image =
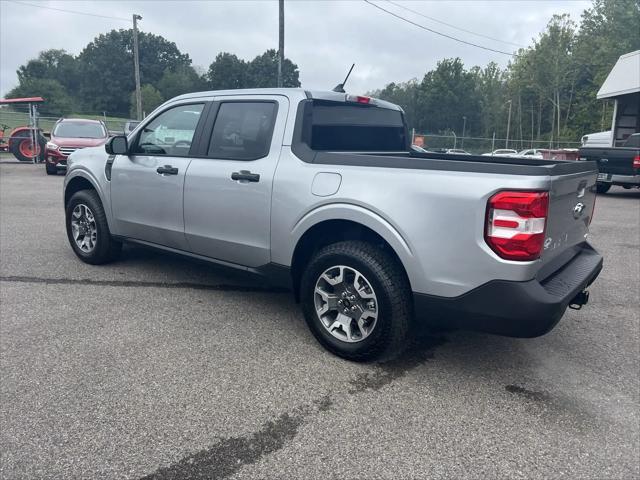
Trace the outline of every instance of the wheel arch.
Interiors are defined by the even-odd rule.
[[[345,205],[322,208],[322,212],[311,213],[304,217],[296,226],[293,232],[295,240],[290,258],[291,274],[295,297],[299,300],[299,285],[301,276],[305,266],[311,257],[318,249],[335,242],[347,240],[362,240],[380,246],[395,258],[404,272],[410,285],[417,266],[412,253],[410,247],[399,232],[390,224],[373,212],[354,205]]]
[[[108,225],[113,233],[112,227],[111,210],[108,203],[105,199],[104,195],[97,182],[83,171],[75,171],[65,179],[64,196],[64,205],[65,209],[72,196],[77,192],[83,190],[92,190],[96,191],[104,209]]]

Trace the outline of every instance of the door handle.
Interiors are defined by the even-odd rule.
[[[246,170],[242,170],[239,172],[233,172],[231,175],[231,179],[235,181],[242,181],[255,182],[259,182],[261,175],[252,173]]]
[[[164,166],[158,167],[156,171],[158,174],[169,175],[177,175],[179,170],[175,167],[173,167],[170,165],[166,165]]]

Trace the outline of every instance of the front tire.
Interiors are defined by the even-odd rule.
[[[57,175],[57,169],[55,165],[52,166],[46,162],[45,167],[47,175]]]
[[[66,227],[68,239],[72,248],[76,254],[83,262],[91,264],[101,264],[109,262],[117,258],[120,253],[122,244],[114,240],[111,235],[107,224],[105,212],[96,190],[80,190],[73,195],[66,206]]]
[[[611,186],[611,184],[603,183],[597,183],[596,186],[597,193],[601,194],[605,194],[606,193],[610,190]]]
[[[338,356],[355,361],[364,361],[393,358],[400,354],[406,345],[412,317],[412,303],[411,290],[403,269],[394,257],[380,248],[364,241],[343,241],[323,247],[313,256],[302,275],[300,288],[302,309],[307,323],[315,338],[327,349]]]

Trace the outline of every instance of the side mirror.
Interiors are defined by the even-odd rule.
[[[115,136],[109,139],[105,145],[105,150],[108,154],[113,155],[128,155],[128,144],[126,136],[118,135],[120,136]]]

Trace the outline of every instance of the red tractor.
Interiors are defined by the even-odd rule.
[[[6,151],[11,152],[19,161],[36,163],[44,160],[44,153],[47,140],[38,126],[38,121],[37,104],[44,102],[43,97],[32,97],[28,98],[0,99],[0,105],[28,105],[29,115],[29,125],[16,127],[7,132],[11,127],[0,123],[0,151]]]

